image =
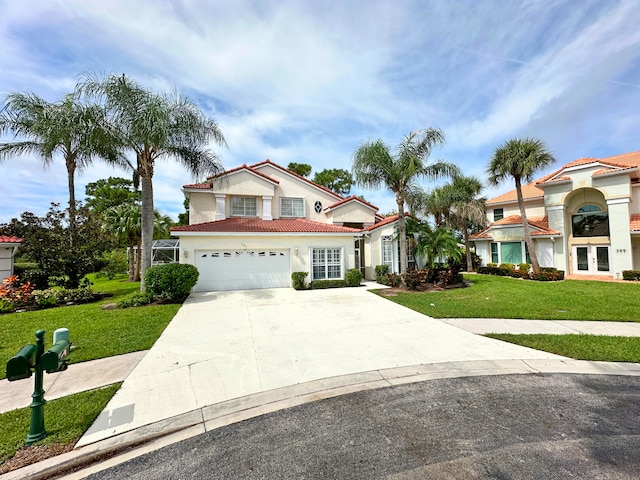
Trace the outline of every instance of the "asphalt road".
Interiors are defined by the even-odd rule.
[[[164,448],[89,477],[93,479],[236,479],[240,478],[353,479],[485,479],[640,479],[640,377],[587,375],[539,374],[475,377],[431,381],[356,393],[300,406],[227,426]]]

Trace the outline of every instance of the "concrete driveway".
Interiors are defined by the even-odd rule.
[[[309,291],[278,289],[202,293],[191,295],[149,352],[127,378],[122,387],[78,444],[84,445],[207,406],[248,395],[320,379],[391,368],[446,362],[482,361],[504,361],[518,359],[558,359],[562,357],[481,337],[418,313],[375,295],[362,287]]]

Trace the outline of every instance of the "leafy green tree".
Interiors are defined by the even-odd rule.
[[[142,228],[141,232],[142,252],[141,273],[142,277],[141,290],[144,291],[144,273],[151,264],[151,251],[154,227],[153,176],[158,159],[175,159],[197,177],[219,173],[223,170],[218,155],[208,148],[208,144],[227,145],[224,137],[217,124],[209,118],[189,99],[179,94],[155,94],[124,75],[120,76],[112,74],[102,79],[87,74],[79,85],[80,90],[90,96],[102,99],[108,113],[108,118],[118,138],[118,142],[123,150],[133,152],[136,159],[135,165],[130,165],[134,173],[134,179],[140,179],[142,194]]]
[[[531,261],[533,272],[540,273],[540,267],[528,224],[522,191],[522,181],[529,183],[533,180],[535,174],[553,163],[555,159],[547,147],[540,139],[530,138],[517,138],[508,140],[497,148],[491,158],[487,168],[488,180],[491,185],[498,185],[508,178],[514,178],[517,198],[522,220],[524,235]]]
[[[184,207],[186,212],[178,214],[178,219],[177,226],[184,226],[189,224],[189,213],[190,203],[188,198],[185,198],[183,204]]]
[[[326,169],[315,174],[313,180],[314,182],[327,188],[332,191],[342,195],[347,195],[350,191],[353,184],[353,177],[349,171],[342,169]]]
[[[303,177],[307,177],[311,174],[312,166],[307,164],[292,162],[288,164],[287,169]]]
[[[19,233],[24,240],[20,248],[21,255],[36,263],[45,278],[55,278],[55,283],[71,288],[77,288],[85,275],[96,271],[101,255],[113,247],[108,236],[101,234],[100,221],[85,207],[80,204],[76,210],[76,227],[74,231],[76,241],[76,248],[72,250],[69,247],[71,234],[69,226],[69,209],[62,210],[58,203],[52,203],[50,209],[44,217],[39,217],[29,212],[24,212],[19,220],[14,218],[10,224],[1,226],[0,231]],[[40,288],[46,288],[48,285],[36,285]]]
[[[440,129],[429,128],[425,130],[411,132],[399,143],[394,152],[380,139],[363,143],[354,153],[352,169],[356,184],[365,188],[374,189],[385,187],[392,191],[395,195],[399,219],[400,270],[402,274],[407,271],[407,247],[405,217],[405,203],[411,192],[419,190],[418,179],[435,179],[459,174],[458,166],[442,161],[428,164],[429,157],[434,147],[445,143],[444,133]]]
[[[139,191],[134,188],[132,180],[120,177],[110,177],[106,179],[100,179],[95,182],[88,183],[85,188],[85,205],[92,210],[95,214],[100,215],[111,208],[127,203],[138,202],[141,196]]]
[[[142,257],[141,238],[141,208],[139,203],[134,203],[130,202],[114,206],[104,212],[104,217],[105,223],[102,228],[115,234],[119,240],[128,242],[129,281],[140,281],[141,255]]]

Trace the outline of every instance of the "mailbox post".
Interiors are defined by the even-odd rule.
[[[44,398],[43,379],[43,372],[52,373],[66,370],[70,349],[70,343],[68,339],[68,329],[64,328],[54,331],[54,343],[48,351],[44,352],[44,330],[39,330],[35,333],[36,343],[22,347],[18,353],[7,362],[6,371],[7,381],[13,381],[28,378],[32,375],[32,369],[35,374],[34,385],[34,390],[32,395],[30,429],[26,441],[26,445],[31,445],[36,442],[43,439],[46,435],[44,424],[44,406],[46,402]]]

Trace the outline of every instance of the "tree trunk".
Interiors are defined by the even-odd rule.
[[[129,252],[128,256],[129,268],[129,281],[135,281],[136,271],[135,244],[135,235],[129,235]]]
[[[515,181],[518,203],[522,219],[525,241],[528,249],[532,267],[534,273],[540,273],[540,268],[532,238],[529,230],[521,187],[521,181],[520,177],[515,177]],[[526,261],[525,257],[524,261]]]
[[[465,221],[465,225],[463,227],[463,233],[465,245],[466,252],[467,272],[473,272],[473,266],[471,253],[470,248],[470,243],[468,229]]]
[[[398,208],[399,221],[398,225],[399,229],[400,265],[400,275],[406,273],[407,267],[407,245],[406,224],[404,212],[404,201],[400,195],[396,195],[396,199]],[[404,279],[402,279],[402,284],[404,287]]]
[[[143,252],[142,251],[142,246],[141,239],[139,236],[137,239],[137,246],[136,253],[137,251],[136,266],[134,278],[134,281],[141,281],[141,265]]]
[[[141,211],[141,247],[142,253],[140,274],[141,280],[141,291],[145,291],[144,278],[144,274],[151,265],[152,257],[152,247],[154,228],[154,216],[153,193],[152,177],[149,175],[141,175],[142,196]]]
[[[77,261],[77,257],[75,253],[76,243],[76,214],[75,187],[74,178],[76,166],[75,161],[72,155],[68,154],[68,158],[66,160],[66,164],[68,175],[69,205],[69,224],[68,228],[69,234],[69,243],[68,247],[71,254],[71,262],[66,273],[69,277],[68,284],[70,288],[78,288],[80,279],[76,262]]]

